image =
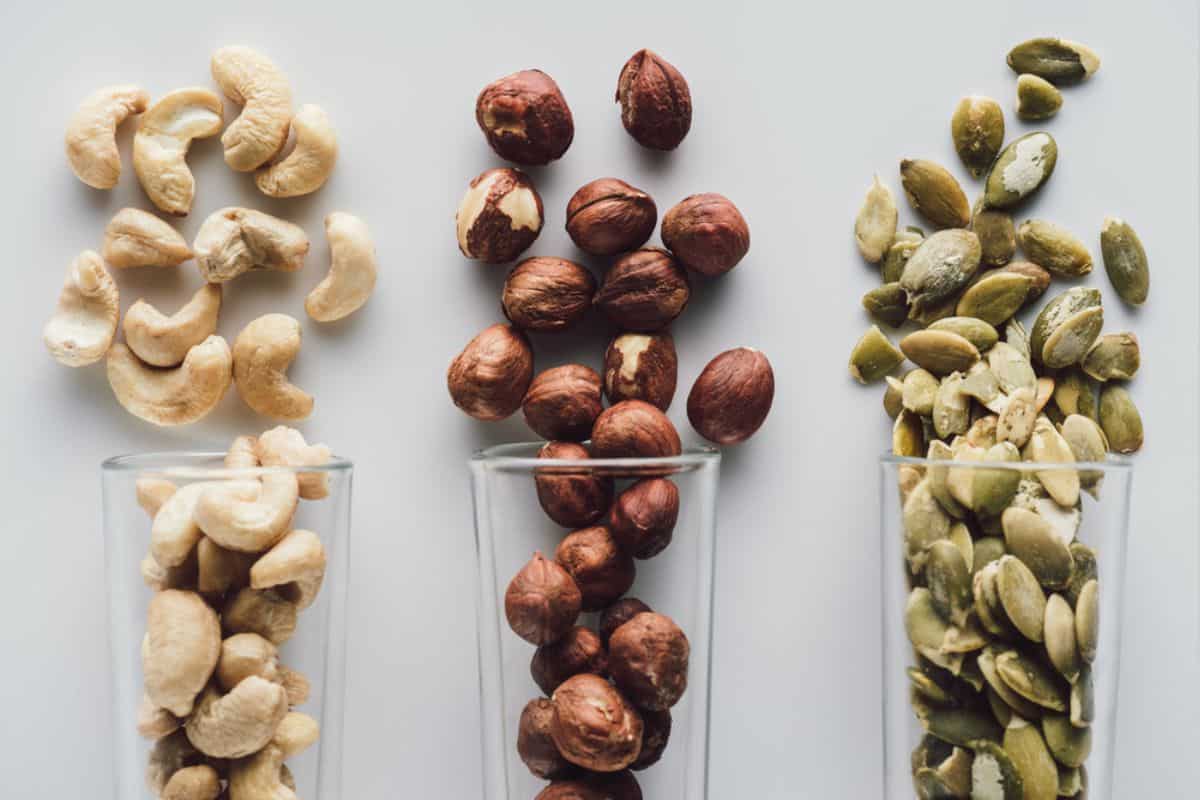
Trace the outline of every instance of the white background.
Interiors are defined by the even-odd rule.
[[[455,247],[452,215],[470,177],[497,163],[473,122],[473,99],[485,82],[522,67],[541,67],[557,78],[575,114],[576,141],[562,162],[533,173],[547,205],[547,227],[531,253],[574,255],[562,228],[565,201],[582,182],[611,173],[651,192],[662,211],[690,192],[721,191],[740,205],[754,233],[749,258],[724,280],[700,285],[677,327],[681,390],[671,414],[691,440],[681,402],[696,373],[715,352],[744,343],[765,349],[777,370],[776,408],[758,437],[727,454],[721,496],[715,630],[711,778],[712,798],[877,797],[880,663],[875,459],[888,440],[877,387],[863,390],[846,377],[846,354],[868,322],[857,303],[876,278],[852,247],[851,220],[874,171],[899,194],[898,159],[934,157],[965,177],[949,146],[949,114],[963,93],[986,92],[1011,108],[1015,85],[1003,56],[1015,41],[1052,33],[1088,41],[1104,58],[1100,74],[1071,91],[1051,128],[1062,149],[1057,173],[1028,213],[1051,217],[1084,236],[1098,257],[1098,225],[1105,214],[1121,214],[1139,229],[1154,267],[1150,302],[1135,315],[1120,306],[1099,269],[1090,284],[1105,288],[1108,329],[1136,329],[1146,364],[1133,390],[1147,421],[1147,447],[1138,462],[1129,557],[1116,797],[1192,797],[1199,778],[1196,755],[1197,553],[1197,17],[1192,3],[825,3],[815,7],[629,3],[362,4],[358,3],[78,3],[61,10],[43,2],[0,11],[4,176],[1,198],[7,285],[0,293],[4,526],[0,588],[0,794],[7,798],[106,797],[111,724],[98,462],[118,452],[213,445],[272,424],[249,413],[233,391],[207,421],[183,430],[157,430],[127,415],[111,397],[102,366],[68,371],[46,355],[39,336],[71,258],[99,242],[104,223],[123,205],[149,207],[132,174],[123,130],[126,173],[115,193],[90,191],[71,175],[61,151],[64,123],[83,96],[105,83],[140,82],[156,97],[178,86],[211,85],[207,59],[219,45],[244,42],[264,49],[289,73],[297,101],[323,104],[339,129],[342,157],[332,182],[312,198],[276,203],[257,196],[248,177],[225,169],[216,138],[192,148],[199,189],[194,213],[179,225],[189,240],[211,210],[247,203],[301,222],[315,243],[304,272],[247,276],[228,286],[220,332],[231,340],[250,318],[275,310],[304,321],[304,350],[291,375],[318,398],[305,432],[357,460],[346,760],[347,798],[479,796],[472,536],[465,457],[478,446],[528,437],[519,420],[487,427],[456,412],[445,395],[444,368],[475,332],[497,320],[502,269],[464,261]],[[692,132],[678,152],[662,158],[642,152],[622,130],[612,96],[621,63],[640,46],[657,48],[688,77],[696,106]],[[362,215],[376,233],[383,275],[367,309],[344,324],[320,328],[303,316],[302,299],[328,266],[321,218],[335,208]],[[120,274],[124,306],[140,295],[176,307],[200,282],[191,265],[173,274]],[[583,335],[539,344],[539,368],[576,358],[598,366],[606,329],[595,320]]]

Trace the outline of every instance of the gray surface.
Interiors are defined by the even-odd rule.
[[[456,252],[450,218],[468,179],[495,162],[472,120],[472,99],[486,81],[519,67],[540,66],[558,78],[576,115],[577,139],[563,162],[536,175],[550,214],[536,253],[570,254],[561,212],[571,191],[590,178],[615,173],[652,192],[663,210],[688,192],[718,190],[737,201],[755,232],[749,259],[721,283],[704,285],[677,328],[683,390],[713,353],[744,342],[769,352],[779,377],[775,412],[758,438],[727,455],[720,517],[713,709],[712,797],[874,797],[880,757],[875,456],[887,438],[876,390],[861,390],[845,377],[845,354],[866,323],[856,305],[873,276],[853,252],[849,224],[874,170],[898,191],[897,158],[924,155],[951,164],[947,119],[959,95],[980,90],[1010,104],[1015,85],[1002,57],[1013,41],[1059,30],[1096,46],[1105,61],[1097,80],[1071,92],[1053,128],[1063,152],[1054,181],[1033,209],[1095,239],[1104,213],[1119,213],[1137,225],[1154,261],[1152,298],[1144,313],[1128,315],[1105,285],[1110,330],[1135,324],[1147,358],[1135,393],[1149,422],[1135,490],[1117,771],[1117,797],[1186,797],[1195,785],[1197,508],[1197,17],[1185,2],[961,5],[840,2],[782,14],[678,5],[528,3],[468,10],[450,2],[422,5],[206,3],[182,9],[159,3],[127,7],[80,2],[69,12],[38,3],[4,11],[5,191],[0,194],[9,285],[0,297],[8,343],[1,347],[6,577],[1,581],[0,764],[6,798],[94,796],[106,784],[110,717],[97,462],[119,451],[188,447],[264,427],[232,393],[210,420],[186,430],[156,431],[124,414],[108,392],[102,367],[73,371],[55,366],[38,340],[67,263],[123,204],[146,205],[130,170],[112,195],[87,190],[70,175],[60,149],[64,122],[85,93],[108,82],[140,81],[156,96],[183,85],[208,85],[207,57],[219,45],[244,41],[264,48],[288,71],[299,101],[323,104],[339,128],[343,157],[332,183],[311,199],[275,204],[257,198],[248,180],[225,169],[215,139],[195,147],[199,202],[181,228],[190,238],[207,212],[234,202],[285,212],[308,229],[315,248],[304,273],[245,277],[232,286],[220,331],[230,338],[252,317],[273,310],[302,316],[302,299],[328,263],[320,221],[333,208],[360,213],[376,231],[383,269],[379,292],[362,315],[324,330],[305,320],[305,349],[292,375],[317,395],[317,413],[304,429],[359,461],[350,639],[347,798],[477,796],[476,680],[471,533],[465,456],[478,445],[526,436],[518,421],[486,428],[456,413],[444,395],[444,366],[477,330],[496,319],[501,270],[465,262]],[[618,69],[630,52],[649,43],[688,76],[697,102],[694,129],[676,156],[648,157],[622,132],[611,98]],[[125,304],[141,293],[166,304],[199,282],[191,268],[175,276],[121,275]],[[598,323],[591,336],[542,347],[541,367],[579,354],[596,364],[602,348]]]

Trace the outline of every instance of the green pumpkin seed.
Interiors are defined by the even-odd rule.
[[[979,237],[981,246],[981,261],[984,266],[999,267],[1008,264],[1014,256],[1016,251],[1015,226],[1011,216],[1006,211],[986,207],[981,197],[973,211],[971,229]]]
[[[950,620],[953,625],[961,627],[966,625],[969,612],[973,605],[971,581],[967,563],[958,548],[947,539],[933,542],[927,549],[927,558],[924,572],[927,586],[934,606],[942,617]]]
[[[864,309],[875,318],[892,327],[898,327],[904,323],[908,317],[909,309],[907,294],[898,282],[880,285],[864,294],[861,301]]]
[[[1057,538],[1069,546],[1077,533],[1081,521],[1080,504],[1070,508],[1061,506],[1049,496],[1041,482],[1035,478],[1023,479],[1013,502],[1014,506],[1032,511],[1049,523]]]
[[[883,395],[882,402],[885,412],[888,416],[894,420],[899,414],[903,407],[902,403],[903,387],[902,381],[892,376],[885,376],[886,387]]]
[[[950,710],[935,709],[924,722],[924,728],[930,734],[948,743],[962,747],[974,747],[976,742],[983,741],[997,742],[1003,733],[990,714],[972,709]]]
[[[1044,587],[1061,588],[1066,586],[1072,573],[1072,559],[1067,543],[1062,542],[1055,534],[1050,524],[1036,513],[1023,508],[1009,507],[1002,513],[1002,523],[1007,551],[1025,563]]]
[[[976,612],[983,628],[994,636],[1007,638],[1018,634],[1006,614],[998,596],[997,579],[999,572],[999,559],[986,564],[974,574],[972,585]]]
[[[957,297],[951,296],[938,305],[920,309],[910,306],[909,320],[921,327],[927,327],[939,321],[954,316],[957,304]]]
[[[1009,711],[1025,719],[1037,719],[1043,714],[1042,709],[1016,693],[1001,680],[996,670],[996,653],[989,647],[980,652],[977,658],[977,662],[989,688]],[[1006,728],[1010,720],[1004,720],[1003,724]],[[996,715],[998,722],[1001,715]]]
[[[1053,396],[1055,385],[1055,378],[1048,376],[1043,376],[1038,378],[1035,392],[1035,402],[1036,408],[1039,414],[1043,413]]]
[[[1057,378],[1054,393],[1055,403],[1064,416],[1081,415],[1094,421],[1098,421],[1098,405],[1097,386],[1094,380],[1078,369],[1072,368],[1060,373]]]
[[[963,626],[952,625],[948,628],[940,648],[941,652],[949,654],[966,654],[980,650],[987,645],[988,641],[984,632],[975,618],[970,616]]]
[[[973,493],[975,468],[967,466],[951,466],[947,476],[947,486],[952,496],[965,507],[969,509],[973,507],[974,503]],[[982,462],[986,454],[986,450],[969,445],[952,448],[957,462],[964,463],[973,463]]]
[[[1005,126],[1003,112],[999,104],[991,98],[980,96],[963,97],[956,107],[951,120],[952,140],[956,151],[963,164],[974,177],[979,177],[993,162],[1003,144]]]
[[[948,515],[957,519],[961,519],[966,515],[967,511],[951,494],[947,486],[948,471],[947,467],[930,464],[927,470],[927,479],[930,492],[937,502]],[[930,441],[927,453],[927,459],[931,461],[952,460],[954,456],[949,446],[937,439]],[[950,535],[953,539],[953,528]]]
[[[1033,262],[1054,274],[1064,277],[1081,277],[1091,272],[1093,265],[1092,257],[1086,246],[1076,237],[1060,225],[1044,220],[1032,219],[1024,222],[1017,228],[1017,238],[1022,250]]]
[[[910,761],[913,772],[925,767],[936,769],[942,763],[951,756],[954,750],[953,746],[928,734],[924,734],[910,756]]]
[[[878,263],[891,243],[895,235],[898,218],[898,211],[891,191],[875,176],[856,218],[855,227],[855,239],[861,255],[870,263]]]
[[[932,703],[938,705],[951,705],[955,702],[954,698],[925,671],[915,667],[909,667],[907,671],[912,688]]]
[[[1017,113],[1020,118],[1027,121],[1036,121],[1048,119],[1056,114],[1062,106],[1063,98],[1061,93],[1051,82],[1032,74],[1023,74],[1018,77],[1017,86]]]
[[[1074,768],[1066,767],[1060,764],[1058,768],[1059,775],[1058,788],[1058,796],[1065,798],[1069,798],[1077,796],[1082,790],[1082,786],[1079,768]]]
[[[1077,728],[1088,728],[1094,720],[1095,714],[1095,705],[1094,686],[1091,666],[1084,666],[1072,687],[1070,698],[1070,720],[1072,725]]]
[[[908,464],[904,464],[899,467],[897,471],[898,486],[902,505],[906,502],[911,493],[920,483],[924,477],[920,468]]]
[[[938,611],[930,589],[919,587],[912,590],[907,601],[905,611],[905,621],[906,631],[912,645],[922,651],[929,650],[939,650],[945,637],[948,626],[947,622]]]
[[[1080,366],[1086,374],[1098,381],[1119,380],[1129,380],[1135,376],[1140,366],[1140,350],[1137,338],[1133,333],[1123,332],[1101,335],[1085,355]]]
[[[1046,651],[1051,663],[1068,682],[1074,683],[1079,676],[1082,664],[1077,643],[1074,614],[1068,601],[1061,594],[1052,594],[1047,601],[1044,629]]]
[[[1052,277],[1049,272],[1036,264],[1028,261],[1014,261],[1003,266],[1000,270],[1023,275],[1030,280],[1028,295],[1025,302],[1033,302],[1042,296],[1051,283]]]
[[[1009,688],[1025,699],[1041,707],[1054,711],[1065,712],[1067,708],[1067,701],[1059,679],[1039,662],[1015,650],[1008,650],[996,656],[995,664],[998,676]]]
[[[926,549],[933,543],[948,537],[951,525],[950,518],[931,494],[928,480],[922,480],[910,493],[904,505],[903,514],[906,554],[914,574],[918,574],[924,567],[927,558]]]
[[[949,794],[941,797],[964,798],[969,798],[971,778],[972,753],[967,749],[956,747],[950,756],[939,765],[936,770]]]
[[[1124,301],[1133,305],[1140,305],[1147,300],[1149,285],[1149,267],[1145,251],[1135,231],[1121,219],[1108,216],[1103,223],[1101,234],[1101,251],[1106,271],[1115,290]]]
[[[980,262],[981,250],[978,237],[971,231],[952,229],[940,231],[923,240],[908,260],[899,281],[908,294],[914,315],[926,315],[948,304],[955,304],[954,299],[976,273]]]
[[[999,341],[999,335],[993,326],[981,319],[968,316],[952,316],[935,321],[929,325],[929,329],[949,332],[958,334],[973,344],[980,353],[986,352]]]
[[[997,421],[997,440],[1004,442],[1008,442],[1017,447],[1024,447],[1030,439],[1035,428],[1036,414],[1036,397],[1033,390],[1025,387],[1015,390],[1008,396],[1008,400]]]
[[[1003,539],[999,537],[987,536],[974,540],[974,555],[972,573],[977,573],[987,564],[1000,559],[1007,551]]]
[[[1035,360],[1045,363],[1045,354],[1047,343],[1051,336],[1078,315],[1094,309],[1101,308],[1102,298],[1098,289],[1082,287],[1074,287],[1065,291],[1047,303],[1038,315],[1033,326],[1030,337],[1030,347]],[[1073,349],[1078,349],[1079,334],[1087,332],[1091,323],[1080,330],[1078,326],[1082,323],[1074,322],[1071,329],[1072,335],[1068,337],[1060,337],[1058,347],[1062,348],[1061,352],[1057,350],[1052,354],[1060,358],[1072,354]],[[1090,342],[1089,340],[1078,355],[1081,359],[1098,334],[1098,329]],[[1068,363],[1056,365],[1060,367],[1071,365]]]
[[[903,380],[903,394],[902,401],[904,408],[922,416],[930,416],[933,412],[934,400],[939,388],[939,382],[937,378],[925,369],[917,368],[906,374]]]
[[[1024,800],[1025,796],[1024,786],[1019,772],[1009,756],[999,745],[989,741],[975,742],[973,746],[975,754],[972,766],[971,798],[975,800]]]
[[[900,340],[900,349],[911,361],[938,376],[945,376],[955,372],[964,372],[980,359],[979,351],[969,340],[958,334],[943,330],[934,330],[926,329],[911,333]]]
[[[914,773],[914,787],[918,800],[944,800],[955,797],[945,779],[932,769],[928,768],[923,768]]]
[[[964,523],[958,522],[953,524],[948,536],[949,540],[959,551],[969,572],[974,561],[974,542],[969,529]],[[970,574],[968,575],[968,592],[970,592]]]
[[[1064,593],[1067,600],[1072,606],[1076,607],[1083,588],[1088,582],[1098,579],[1098,573],[1096,555],[1092,549],[1081,542],[1075,541],[1068,546],[1072,554],[1074,567],[1072,577]]]
[[[1090,665],[1094,660],[1097,650],[1099,630],[1099,609],[1098,580],[1092,579],[1085,584],[1080,591],[1075,610],[1076,635],[1080,654],[1084,661]]]
[[[1004,335],[1005,343],[1021,354],[1025,361],[1031,361],[1031,356],[1029,340],[1029,335],[1025,327],[1019,320],[1012,319],[1006,324]]]
[[[1077,462],[1104,462],[1108,450],[1108,443],[1099,425],[1091,419],[1078,414],[1072,414],[1065,419],[1061,427],[1061,434],[1068,443]],[[1103,472],[1099,470],[1080,470],[1079,475],[1081,487],[1094,493],[1103,478]]]
[[[985,184],[984,202],[989,208],[1011,209],[1036,192],[1052,176],[1057,160],[1057,146],[1052,136],[1045,132],[1034,132],[1020,137],[1006,146],[989,170]]]
[[[1014,718],[1003,733],[1003,748],[1008,754],[1022,779],[1025,800],[1057,800],[1058,769],[1039,729],[1020,718]]]
[[[1074,456],[1069,444],[1047,419],[1041,417],[1035,424],[1034,431],[1026,447],[1026,459],[1040,465],[1067,465],[1052,469],[1037,470],[1035,475],[1051,498],[1062,507],[1071,508],[1079,502],[1080,480],[1078,471],[1073,468]]]
[[[1015,272],[999,270],[987,274],[967,288],[959,299],[956,309],[957,314],[961,317],[974,317],[994,325],[1000,325],[1017,313],[1023,306],[1029,293],[1030,279]]]
[[[1098,55],[1088,47],[1079,43],[1054,37],[1039,37],[1024,42],[1014,47],[1007,56],[1007,63],[1013,71],[1019,74],[1032,74],[1058,85],[1069,85],[1080,82],[1098,70],[1100,63]]]
[[[1026,638],[1034,642],[1042,642],[1044,634],[1044,614],[1046,599],[1039,582],[1033,572],[1022,561],[1011,555],[1005,555],[999,561],[995,581],[997,595],[1004,612],[1014,627]]]
[[[1098,416],[1100,425],[1113,451],[1119,453],[1128,454],[1140,449],[1144,442],[1143,423],[1139,412],[1127,390],[1122,386],[1107,384],[1101,389]]]
[[[1061,715],[1044,715],[1041,722],[1045,740],[1052,755],[1059,763],[1071,768],[1081,767],[1091,753],[1092,741],[1090,729],[1073,727],[1068,718]]]
[[[849,363],[850,374],[860,383],[865,384],[879,380],[905,360],[903,354],[897,350],[877,326],[873,325],[857,342],[852,352]]]
[[[937,228],[966,228],[970,221],[970,207],[965,194],[959,183],[948,170],[932,161],[917,159],[906,159],[901,162],[900,171],[903,188],[911,206]]]
[[[1103,309],[1098,307],[1082,311],[1067,319],[1048,336],[1042,354],[1042,362],[1048,367],[1055,369],[1079,363],[1099,336],[1103,326]]]
[[[925,441],[924,426],[921,418],[903,408],[896,418],[893,428],[892,450],[894,456],[919,458],[926,448]]]
[[[896,239],[887,250],[881,265],[881,272],[882,280],[886,283],[899,282],[905,266],[922,241],[924,237],[911,234],[898,234]]]
[[[998,514],[1009,505],[1017,490],[1022,475],[1017,469],[975,469],[972,489],[972,509],[978,513],[993,515]],[[1020,453],[1012,443],[1002,442],[990,448],[984,457],[985,462],[1015,463],[1020,461]]]
[[[932,421],[936,435],[941,438],[963,433],[968,429],[970,422],[970,399],[960,391],[963,379],[960,373],[953,373],[942,380],[935,396],[932,412]]]
[[[976,658],[964,659],[960,672],[956,677],[976,694],[982,693],[984,686],[984,679],[976,664]]]
[[[996,407],[1002,407],[1003,400],[997,379],[985,362],[981,361],[974,364],[963,379],[960,390],[963,394],[975,399],[983,406],[989,409]]]
[[[990,685],[985,688],[985,695],[990,709],[994,717],[1003,729],[1010,723],[1015,716],[1013,709],[1001,698]]]
[[[1036,388],[1037,376],[1027,355],[1009,342],[1002,342],[993,346],[988,354],[989,367],[997,379],[1001,390],[1008,395],[1025,388],[1032,394]]]

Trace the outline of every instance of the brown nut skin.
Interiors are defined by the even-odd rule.
[[[472,180],[455,217],[460,251],[467,257],[491,264],[503,264],[514,260],[534,242],[540,233],[544,220],[544,208],[541,199],[529,177],[518,170],[510,168],[499,168],[485,171]]]
[[[666,327],[683,312],[690,298],[690,283],[685,271],[669,252],[656,248],[644,248],[624,255],[611,266],[595,296],[594,303],[611,322],[623,329],[636,332],[656,332]]]
[[[574,675],[586,673],[604,675],[606,668],[606,651],[597,633],[586,627],[576,626],[566,636],[555,642],[540,647],[535,651],[530,668],[532,678],[545,695],[549,696],[566,680]]]
[[[543,371],[534,378],[524,397],[522,408],[527,425],[537,434],[546,440],[583,441],[589,438],[596,419],[603,410],[600,377],[593,369],[579,364],[568,364]]]
[[[737,348],[720,354],[709,363],[697,378],[688,397],[687,410],[689,419],[695,430],[708,440],[723,445],[740,443],[751,437],[761,426],[770,412],[774,393],[774,377],[772,367],[764,354],[751,348]]]
[[[506,317],[520,329],[542,332],[554,332],[566,330],[581,320],[591,307],[597,284],[591,272],[583,266],[565,259],[550,257],[532,257],[519,262],[507,277],[502,290],[502,307]]]
[[[607,648],[612,635],[616,630],[639,614],[652,611],[651,607],[639,599],[631,597],[626,597],[619,600],[602,611],[598,625],[598,632],[603,645]]]
[[[546,698],[537,698],[529,702],[522,712],[519,722],[517,742],[518,755],[533,775],[548,780],[559,780],[568,778],[578,774],[579,769],[561,756],[549,733],[554,714],[552,702]]]
[[[609,642],[609,672],[618,687],[637,707],[658,711],[668,709],[676,704],[687,688],[688,666],[690,646],[685,634],[670,618],[658,613],[649,612],[638,615],[615,631]]]
[[[643,746],[638,758],[629,768],[635,771],[644,770],[658,762],[661,758],[668,744],[672,725],[672,717],[669,710],[654,711],[642,709],[641,714],[644,726],[643,735]]]
[[[539,646],[558,640],[571,631],[580,612],[582,596],[570,574],[555,562],[545,559],[539,551],[534,556],[511,581],[505,594],[505,613],[511,628],[518,636],[532,644]]]
[[[572,677],[559,686],[553,695],[554,715],[550,728],[553,741],[564,758],[581,767],[600,772],[615,772],[625,769],[637,759],[641,749],[643,725],[640,715],[624,696],[604,678],[589,674],[581,674]]]
[[[661,237],[664,244],[686,268],[710,277],[717,277],[734,268],[748,252],[750,245],[750,233],[747,222],[733,203],[720,194],[706,193],[687,197],[664,214],[661,230]]]
[[[647,401],[665,412],[673,400],[677,383],[678,361],[673,338],[669,333],[654,334],[621,334],[611,341],[605,353],[603,377],[605,394],[611,404],[633,399]]]
[[[667,416],[655,406],[641,400],[627,400],[613,405],[600,414],[596,421],[592,434],[592,445],[594,456],[599,458],[668,457],[680,455],[681,442],[677,431]]]
[[[611,505],[614,492],[614,483],[611,477],[599,476],[583,472],[542,471],[535,469],[535,485],[539,503],[545,512],[555,523],[567,528],[582,528],[592,525],[602,518]],[[549,442],[540,449],[537,458],[571,460],[582,460],[591,457],[587,448],[579,444],[564,442]]]
[[[543,165],[559,158],[566,152],[573,140],[574,127],[572,114],[556,82],[541,70],[523,70],[489,83],[476,99],[476,119],[490,146],[500,157],[524,165]]]
[[[687,82],[675,67],[650,50],[641,49],[626,62],[619,75],[615,100],[620,104],[622,122],[628,133],[643,147],[666,151],[675,150],[689,132],[692,118],[692,100]]]
[[[585,611],[598,611],[608,606],[630,590],[636,577],[636,568],[633,558],[621,549],[609,530],[603,526],[594,526],[572,532],[561,541],[555,552],[555,560],[571,576],[582,595],[581,608]]]
[[[512,415],[521,405],[533,377],[533,353],[531,345],[523,333],[510,325],[497,324],[487,328],[475,337],[452,362],[447,372],[447,386],[454,404],[469,415],[479,420],[492,421],[500,420]]]
[[[569,200],[566,212],[566,230],[576,246],[589,254],[607,256],[633,250],[644,244],[651,236],[657,222],[657,207],[650,195],[621,180],[609,177],[597,179],[581,187]]]
[[[644,796],[634,776],[628,771],[613,773],[592,773],[581,779],[565,781],[557,781],[544,789],[536,796],[535,800],[643,800]]]
[[[613,536],[623,550],[638,559],[648,559],[658,554],[670,544],[679,511],[679,490],[673,482],[665,478],[648,478],[636,482],[618,496],[610,511],[607,524]]]

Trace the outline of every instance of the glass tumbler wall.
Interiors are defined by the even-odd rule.
[[[542,482],[542,501],[551,487],[547,480],[612,482],[616,507],[622,507],[621,499],[630,486],[652,487],[646,481],[666,478],[678,489],[678,513],[669,545],[652,556],[626,560],[637,572],[623,597],[641,600],[655,612],[669,617],[686,636],[690,646],[686,690],[670,710],[670,735],[660,760],[647,767],[634,763],[634,777],[646,796],[666,800],[703,800],[707,795],[708,715],[715,505],[720,455],[712,450],[695,450],[674,458],[565,460],[538,459],[539,444],[501,446],[482,452],[472,461],[479,581],[478,607],[484,800],[532,800],[549,782],[533,773],[518,754],[518,734],[523,711],[534,700],[552,695],[561,674],[550,678],[532,663],[538,648],[514,632],[507,617],[505,598],[510,582],[539,552],[549,559],[565,560],[560,547],[573,529],[609,525],[608,511],[587,526],[556,524],[543,508],[535,478]],[[639,708],[635,713],[644,718],[645,754],[650,754],[664,714]],[[584,587],[583,612],[573,624],[597,631],[601,614],[587,608],[589,588]],[[611,678],[621,692],[637,699],[600,661],[592,659],[587,670]],[[573,780],[603,780],[567,763],[565,773]],[[610,640],[615,654],[618,641],[633,639],[619,630]],[[609,772],[620,780],[629,781],[628,772]],[[550,715],[557,713],[546,700],[542,703]],[[595,541],[609,541],[602,530]],[[597,639],[584,631],[595,648]]]
[[[297,795],[311,800],[340,800],[346,600],[350,549],[351,463],[337,459],[322,467],[225,469],[224,454],[168,453],[112,458],[102,468],[113,687],[115,800],[159,797],[170,780],[187,767],[172,791],[217,784],[228,797],[238,797],[237,784],[277,788],[294,785]]]
[[[885,799],[945,797],[1076,797],[1103,800],[1111,798],[1131,466],[1125,461],[1074,465],[943,461],[885,457],[881,466]]]

